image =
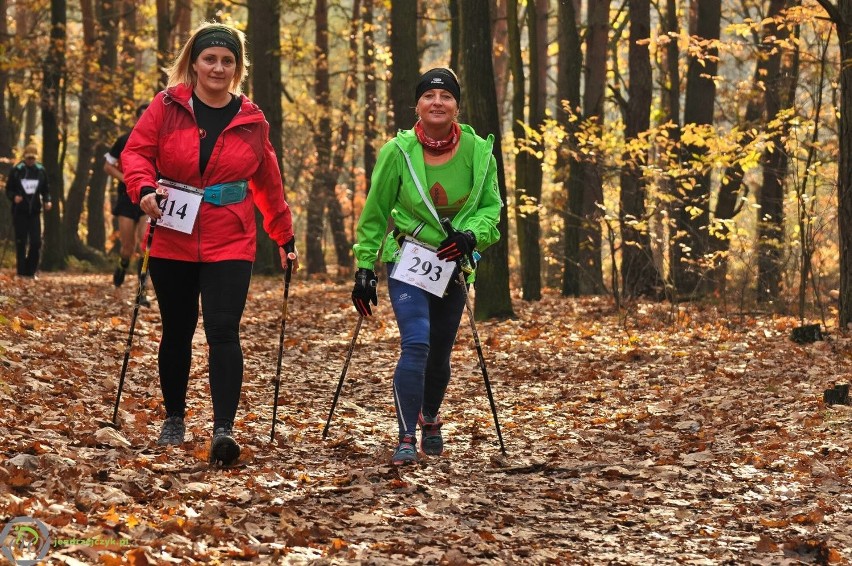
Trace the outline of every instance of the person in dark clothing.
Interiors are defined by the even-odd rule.
[[[25,147],[23,160],[14,166],[7,179],[6,190],[7,196],[12,202],[12,220],[14,228],[17,259],[17,276],[35,279],[39,264],[42,241],[41,234],[41,208],[48,212],[52,206],[47,173],[42,164],[37,162],[38,152],[35,145],[30,144]]]
[[[127,193],[121,161],[121,154],[126,144],[131,132],[129,131],[119,137],[105,155],[104,170],[107,174],[119,181],[116,200],[112,210],[113,214],[117,217],[120,243],[120,253],[119,262],[113,274],[113,282],[116,287],[122,286],[131,259],[144,233],[147,217],[138,205],[133,203]],[[147,102],[137,108],[136,114],[137,120],[148,106]],[[148,301],[143,294],[142,305],[149,306]],[[141,269],[141,258],[138,265]]]

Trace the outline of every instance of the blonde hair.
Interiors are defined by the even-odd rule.
[[[236,57],[236,70],[230,88],[231,92],[238,95],[242,93],[241,85],[247,77],[249,63],[246,53],[246,41],[245,34],[239,30],[224,24],[213,22],[202,22],[193,32],[190,38],[182,47],[172,65],[165,69],[168,76],[168,87],[176,86],[182,84],[193,87],[197,84],[197,76],[192,67],[192,53],[195,42],[201,32],[212,27],[223,30],[232,35],[239,45],[241,55]]]
[[[31,143],[25,146],[23,153],[23,157],[25,158],[29,156],[38,157],[38,149],[36,145]]]

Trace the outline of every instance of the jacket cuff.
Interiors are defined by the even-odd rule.
[[[156,193],[156,189],[153,187],[147,186],[142,187],[142,188],[140,192],[140,200],[149,194]]]

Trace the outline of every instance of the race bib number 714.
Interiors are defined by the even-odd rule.
[[[456,268],[456,262],[440,260],[434,250],[422,243],[406,237],[401,248],[401,255],[400,260],[390,277],[411,284],[439,297],[443,296]]]

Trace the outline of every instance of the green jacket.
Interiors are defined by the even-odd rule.
[[[356,243],[353,247],[357,268],[373,269],[380,250],[382,262],[397,262],[399,258],[399,246],[392,233],[387,233],[389,217],[393,219],[394,225],[399,231],[433,247],[438,247],[447,235],[436,216],[428,191],[422,147],[413,130],[402,130],[380,150],[371,180],[371,187],[357,225]],[[474,169],[474,183],[470,196],[452,222],[455,229],[460,231],[469,230],[476,236],[478,250],[482,251],[499,240],[498,224],[502,205],[497,180],[496,161],[492,153],[494,138],[492,134],[486,139],[479,137],[470,125],[460,124],[462,134],[461,143],[474,143],[473,165]],[[410,169],[415,172],[423,193],[419,190]]]

